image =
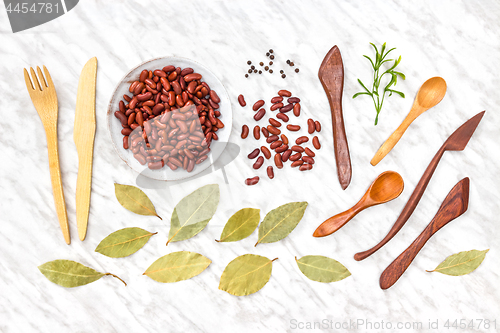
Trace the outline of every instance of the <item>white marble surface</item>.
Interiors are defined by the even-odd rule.
[[[499,255],[499,138],[500,4],[496,1],[359,1],[352,3],[337,1],[116,1],[85,0],[67,14],[51,22],[17,34],[12,34],[4,10],[0,10],[1,77],[0,81],[2,121],[0,125],[2,192],[2,230],[0,237],[0,332],[76,332],[243,331],[298,332],[293,320],[304,323],[326,320],[339,323],[362,320],[393,325],[391,329],[352,327],[348,331],[406,331],[395,327],[397,322],[423,322],[422,332],[444,331],[445,320],[496,319],[500,329]],[[235,161],[225,167],[227,183],[221,170],[181,184],[140,182],[164,219],[137,216],[121,207],[116,200],[112,183],[137,184],[137,174],[127,167],[113,150],[105,122],[106,107],[117,82],[133,66],[151,58],[173,55],[191,58],[209,67],[221,79],[233,100],[234,121],[231,141],[243,149]],[[249,104],[262,96],[269,100],[280,87],[289,89],[303,99],[303,122],[310,116],[323,122],[322,147],[313,172],[303,173],[288,168],[278,172],[273,182],[264,178],[258,186],[246,187],[243,179],[255,173],[245,156],[256,144],[253,139],[243,141],[238,137],[242,123],[251,121],[252,111],[238,107],[235,96],[244,92]],[[72,137],[77,84],[82,66],[92,56],[98,57],[97,130],[89,231],[85,243],[76,239],[75,202],[77,156]],[[65,246],[58,226],[52,196],[43,127],[27,94],[22,74],[23,67],[46,64],[56,84],[60,108],[59,139],[63,180],[73,243]],[[259,207],[263,215],[282,203],[305,200],[310,202],[303,219],[296,229],[283,241],[254,247],[256,233],[239,243],[219,244],[215,242],[229,216],[242,207]],[[353,167],[352,183],[342,192],[337,179],[332,148],[328,103],[316,74],[325,53],[336,43],[342,51],[345,68],[344,114]],[[384,292],[377,283],[381,272],[424,229],[455,182],[467,176],[471,179],[469,210],[430,240],[398,283]],[[407,224],[388,245],[364,262],[355,262],[352,255],[371,246],[382,238],[396,219],[426,167],[445,139],[462,123],[484,109],[486,114],[464,152],[446,152],[420,203]],[[361,54],[372,54],[368,42],[389,43],[404,58],[399,68],[408,76],[398,86],[408,98],[391,97],[385,104],[378,127],[373,127],[374,109],[369,98],[350,99],[359,89],[356,79],[370,80],[370,66]],[[208,228],[192,239],[165,246],[172,209],[181,198],[203,184],[218,183],[221,188],[221,203]],[[399,199],[359,214],[355,219],[331,237],[315,239],[310,235],[321,221],[355,204],[378,173],[392,169],[404,176],[405,190]],[[249,252],[277,258],[270,281],[260,292],[247,297],[237,298],[217,289],[219,277],[228,261]],[[432,76],[443,76],[449,87],[443,102],[416,120],[395,149],[375,168],[368,163],[374,153],[408,113],[419,85]],[[152,262],[164,254],[180,250],[198,251],[214,261],[199,277],[174,284],[160,284],[141,275]],[[120,276],[128,282],[127,288],[109,276],[84,287],[65,289],[45,280],[36,267],[53,259],[70,259]],[[93,252],[98,243],[111,232],[132,225],[158,232],[141,251],[125,259],[112,259]],[[319,253],[336,259],[346,265],[353,275],[338,283],[323,284],[306,279],[297,268],[293,257]],[[468,276],[456,277],[427,272],[449,255],[463,250],[491,249],[480,268]],[[260,61],[268,49],[273,47],[281,62],[292,58],[302,71],[283,80],[276,75],[257,75],[245,80],[246,60]],[[439,330],[428,329],[429,320],[439,322]]]

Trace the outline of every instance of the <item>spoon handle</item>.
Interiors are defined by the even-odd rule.
[[[382,145],[375,154],[370,163],[374,166],[378,164],[393,148],[398,142],[409,126],[413,122],[414,118],[409,116],[413,113],[410,110],[410,113],[403,121],[400,125]]]
[[[360,261],[365,259],[377,251],[392,239],[399,231],[402,228],[414,211],[424,193],[437,166],[445,151],[444,144],[438,151],[428,166],[411,195],[408,201],[394,224],[386,236],[376,245],[370,249],[362,252],[356,253],[354,257],[355,260]]]
[[[322,237],[327,236],[333,233],[338,230],[342,227],[361,211],[370,206],[366,205],[361,205],[360,201],[350,209],[331,217],[325,221],[314,231],[313,236],[316,237]]]

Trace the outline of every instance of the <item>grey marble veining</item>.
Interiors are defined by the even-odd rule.
[[[371,331],[397,332],[396,322],[423,322],[421,332],[443,331],[446,319],[496,319],[498,331],[500,303],[498,258],[499,248],[499,138],[500,4],[496,1],[425,1],[413,2],[381,1],[114,1],[86,0],[55,21],[12,35],[5,12],[0,10],[1,125],[2,229],[0,236],[0,332],[73,332],[244,331],[297,332],[294,323],[329,321],[340,323],[360,320],[392,322],[392,329],[375,329]],[[113,151],[106,123],[106,109],[116,84],[130,68],[148,59],[172,55],[190,58],[208,66],[224,84],[233,102],[233,126],[230,141],[242,148],[239,156],[224,168],[228,183],[220,170],[189,181],[171,184],[141,180]],[[302,126],[310,116],[324,124],[319,136],[323,145],[312,172],[302,173],[285,167],[272,182],[265,177],[265,167],[255,173],[245,155],[259,144],[253,139],[241,140],[239,136],[243,123],[254,124],[250,107],[240,108],[235,97],[243,92],[249,105],[261,97],[268,101],[280,88],[287,88],[302,99]],[[86,242],[78,241],[75,216],[77,156],[72,137],[77,86],[81,68],[93,55],[98,58],[97,91],[97,129],[89,228]],[[43,127],[25,89],[22,68],[46,64],[56,85],[59,103],[59,143],[63,183],[73,243],[65,246],[57,221],[52,195]],[[238,243],[219,244],[215,242],[228,218],[241,207],[261,208],[261,217],[276,206],[292,201],[310,202],[301,224],[283,241],[253,247],[257,233]],[[352,184],[342,192],[336,174],[328,103],[316,73],[326,52],[337,43],[345,65],[344,115],[353,168]],[[382,291],[377,284],[381,272],[426,226],[451,188],[466,175],[471,179],[469,211],[437,234],[427,243],[403,277],[390,290]],[[482,110],[487,112],[464,152],[446,152],[415,212],[398,235],[372,257],[357,263],[352,255],[377,243],[389,230],[437,149],[457,127]],[[368,42],[386,43],[404,57],[398,68],[408,76],[396,86],[408,96],[387,99],[377,127],[373,126],[375,110],[369,97],[350,98],[360,89],[356,79],[370,82],[370,67],[363,54],[373,54]],[[165,246],[172,209],[183,196],[210,182],[221,185],[221,203],[209,226],[194,238]],[[389,169],[401,173],[406,187],[399,199],[363,212],[332,236],[314,240],[311,234],[321,221],[355,204],[378,174]],[[270,281],[260,292],[247,297],[237,298],[217,289],[220,275],[229,261],[248,252],[277,258]],[[409,112],[419,85],[432,76],[444,77],[449,91],[441,103],[418,118],[393,150],[374,168],[369,163],[375,152]],[[160,284],[141,275],[158,257],[177,250],[198,251],[214,261],[204,273],[190,280],[172,284]],[[128,282],[127,288],[110,276],[85,287],[66,289],[48,282],[36,267],[53,259],[72,259],[101,271],[114,273]],[[143,249],[128,258],[112,259],[93,252],[98,243],[111,232],[132,225],[158,232]],[[293,258],[311,254],[325,255],[341,261],[353,275],[337,283],[323,284],[307,280],[298,269]],[[113,183],[141,184],[164,220],[134,215],[121,207],[115,199]],[[427,272],[451,254],[466,250],[491,248],[480,269],[460,278]],[[276,51],[274,74],[245,76],[247,59],[258,63],[270,47]],[[262,179],[258,186],[246,187],[243,180],[257,173]],[[292,73],[284,62],[289,58],[301,69],[299,74]],[[439,320],[440,330],[428,330],[428,321]],[[287,71],[286,81],[277,75],[281,67]],[[370,332],[365,325],[348,331]]]

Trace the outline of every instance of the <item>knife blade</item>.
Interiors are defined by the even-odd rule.
[[[334,147],[338,177],[340,183],[343,190],[347,188],[350,183],[352,172],[349,150],[343,119],[342,103],[342,99],[344,76],[343,62],[339,48],[335,44],[325,57],[319,69],[318,76],[328,98],[331,110],[333,131]]]
[[[73,137],[77,150],[79,163],[76,190],[76,213],[78,232],[80,240],[84,240],[86,236],[88,223],[92,178],[92,168],[94,141],[96,128],[95,109],[96,80],[97,62],[96,57],[92,57],[85,65],[82,70],[79,81],[77,96]]]

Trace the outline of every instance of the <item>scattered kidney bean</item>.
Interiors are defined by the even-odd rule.
[[[270,107],[271,112],[272,111],[274,111],[278,109],[283,107],[284,106],[283,103],[276,103],[274,104]]]
[[[307,147],[305,148],[305,152],[308,156],[312,157],[315,157],[315,153],[310,149]]]
[[[283,142],[279,140],[272,142],[270,146],[270,148],[274,150],[275,149],[281,146],[282,144],[283,146]]]
[[[268,130],[266,129],[268,128],[262,127],[261,129],[262,131],[262,133],[267,139],[269,136],[270,135]]]
[[[269,125],[268,124],[267,129],[269,132],[270,133],[274,135],[278,135],[282,132],[279,129],[271,125]]]
[[[242,107],[246,106],[246,103],[243,95],[241,93],[238,97],[238,101],[241,107],[242,105]]]
[[[279,90],[278,93],[279,96],[286,97],[291,97],[292,95],[290,91],[286,90]]]
[[[312,157],[308,156],[303,156],[302,159],[305,163],[314,164],[314,159]]]
[[[273,179],[274,177],[274,171],[272,166],[268,166],[267,169],[267,174],[270,179]]]
[[[281,139],[285,145],[288,145],[289,141],[287,136],[285,134],[281,134]]]
[[[293,146],[292,146],[291,150],[297,152],[302,153],[304,152],[304,148],[300,146],[296,145],[295,145]]]
[[[301,106],[299,103],[296,103],[293,108],[293,114],[297,117],[299,117],[300,116]]]
[[[301,144],[309,141],[309,138],[306,136],[302,136],[300,137],[295,141],[297,145],[300,145]]]
[[[249,159],[253,159],[255,158],[259,155],[260,151],[257,147],[256,149],[254,149],[249,155],[248,153],[248,157]]]
[[[277,116],[276,117],[281,120],[285,122],[288,122],[289,121],[289,117],[284,113],[279,113],[275,115]]]
[[[318,137],[316,135],[312,140],[313,145],[315,148],[315,149],[319,150],[321,147],[321,145]]]
[[[272,135],[270,136],[266,139],[267,144],[268,143],[271,143],[277,140],[279,140],[279,137],[276,135]]]
[[[289,124],[288,126],[287,124],[287,129],[291,131],[299,131],[301,127],[299,125],[295,125]]]
[[[259,156],[257,160],[253,165],[254,170],[255,169],[259,169],[262,165],[264,162],[264,158],[261,156]]]
[[[274,160],[275,164],[278,169],[282,169],[283,167],[283,163],[281,158],[281,154],[277,153],[276,155],[275,153]]]
[[[261,146],[261,150],[266,159],[269,159],[271,157],[271,153],[269,149],[267,147],[263,146]]]
[[[290,111],[294,108],[294,104],[290,103],[285,106],[282,107],[278,110],[282,113],[285,113]]]
[[[283,101],[283,97],[279,96],[275,96],[277,97],[274,97],[271,99],[271,103],[279,103]]]
[[[315,129],[315,124],[313,120],[314,119],[309,118],[307,121],[308,129],[308,133],[310,134],[314,133]]]
[[[258,101],[254,104],[252,108],[254,112],[255,111],[256,111],[260,108],[265,104],[264,100],[260,100]]]
[[[254,119],[257,121],[261,120],[264,116],[266,112],[264,108],[262,108],[254,115]]]
[[[296,97],[290,97],[292,98],[288,98],[287,101],[290,103],[300,103],[300,98]]]
[[[276,154],[277,153],[282,153],[289,149],[288,145],[284,144],[275,149]]]
[[[288,161],[289,158],[292,153],[293,152],[289,149],[287,150],[286,151],[282,153],[282,161],[284,162]]]
[[[260,127],[257,125],[256,125],[253,130],[253,134],[255,139],[258,140],[260,139]]]
[[[249,129],[247,125],[243,125],[242,127],[241,138],[243,139],[247,138],[247,137],[249,133]]]
[[[302,165],[305,162],[301,160],[298,160],[294,161],[291,165],[291,167],[298,167]]]
[[[270,124],[275,127],[280,127],[282,124],[278,121],[273,118],[270,118],[269,121]]]
[[[292,161],[296,161],[300,159],[301,159],[302,155],[300,152],[298,152],[294,154],[289,157],[290,160]]]
[[[310,170],[314,167],[313,166],[312,164],[309,164],[305,163],[307,164],[302,164],[299,168],[300,171],[305,171]]]
[[[321,125],[319,121],[315,121],[315,128],[316,132],[320,132],[321,130]]]
[[[248,178],[245,180],[245,184],[251,186],[249,185],[254,185],[258,183],[259,182],[259,178],[260,177],[256,176],[252,178]]]

